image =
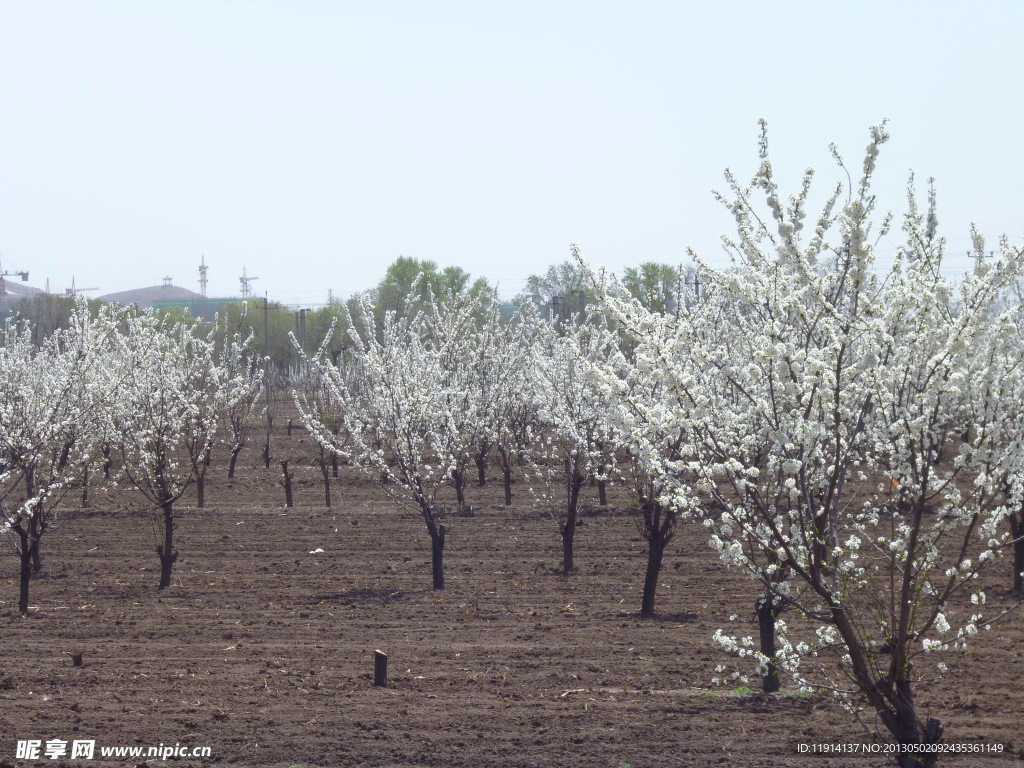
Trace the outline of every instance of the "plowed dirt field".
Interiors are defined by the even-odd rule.
[[[720,564],[699,524],[685,523],[670,548],[658,596],[658,619],[637,618],[646,549],[622,496],[609,509],[588,508],[576,537],[578,571],[568,579],[557,573],[561,549],[555,525],[517,485],[515,507],[502,507],[497,472],[487,487],[467,489],[475,514],[448,517],[447,589],[430,590],[429,540],[421,520],[390,503],[378,488],[344,466],[334,488],[334,508],[324,509],[312,445],[297,432],[277,445],[297,472],[296,508],[284,509],[279,470],[255,466],[257,448],[243,452],[235,482],[227,481],[224,451],[214,457],[204,510],[188,495],[179,506],[178,559],[172,587],[159,593],[154,515],[128,490],[94,493],[89,509],[69,509],[43,543],[44,573],[32,583],[31,616],[17,614],[17,563],[8,545],[0,556],[0,765],[266,766],[504,768],[659,768],[665,766],[871,766],[888,764],[882,756],[816,756],[797,753],[797,743],[870,742],[871,719],[861,726],[824,695],[799,696],[791,691],[767,697],[710,685],[716,663],[732,664],[710,641],[716,627],[754,635],[751,584]],[[922,711],[942,717],[949,742],[1005,743],[1004,754],[948,756],[941,766],[1024,766],[1024,612],[1017,612],[978,639],[969,658],[949,655],[949,675],[922,685]],[[17,740],[96,740],[93,760],[17,760]],[[160,745],[209,746],[211,758],[103,758],[99,747]],[[996,607],[1010,606],[1008,564],[1000,564],[983,583]],[[390,686],[372,687],[372,653],[377,648],[390,654]]]

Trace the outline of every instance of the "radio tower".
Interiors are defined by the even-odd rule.
[[[203,299],[207,299],[207,285],[208,281],[207,274],[208,268],[205,264],[205,257],[204,254],[201,258],[201,263],[199,267],[199,282]]]
[[[259,278],[257,277],[251,277],[247,276],[245,267],[243,267],[243,273],[239,280],[240,280],[241,294],[242,298],[248,298],[252,296],[252,292],[251,283]]]

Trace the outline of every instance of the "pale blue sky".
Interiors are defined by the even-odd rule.
[[[994,241],[1004,231],[1018,244],[1024,239],[1021,83],[1024,4],[1017,2],[508,2],[146,1],[0,1],[0,255],[6,268],[28,269],[35,285],[64,289],[71,280],[109,292],[159,283],[164,274],[196,291],[200,254],[210,266],[210,295],[235,294],[243,265],[255,276],[254,291],[288,302],[323,303],[329,288],[340,294],[371,287],[398,254],[455,264],[500,284],[506,297],[521,289],[525,277],[567,257],[569,241],[578,241],[593,263],[617,269],[646,260],[678,262],[692,245],[711,263],[722,263],[719,237],[731,220],[710,195],[728,165],[746,178],[757,166],[757,118],[768,118],[777,172],[792,186],[808,164],[818,169],[819,199],[838,176],[826,148],[834,140],[856,168],[871,124],[888,116],[893,139],[879,158],[881,206],[902,213],[907,170],[937,178],[940,223],[962,265],[972,220]]]

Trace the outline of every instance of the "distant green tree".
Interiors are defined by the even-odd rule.
[[[326,306],[312,310],[307,314],[305,351],[312,356],[320,348],[332,327],[336,327],[334,332],[329,337],[325,351],[327,358],[336,363],[343,350],[349,347],[352,343],[348,333],[350,317],[358,318],[363,310],[360,296],[354,295],[346,301],[333,300]]]
[[[679,306],[684,293],[687,281],[692,282],[694,271],[692,265],[681,265],[677,266],[654,262],[645,262],[635,267],[626,267],[623,272],[622,283],[626,290],[651,312],[664,313],[673,311]]]
[[[457,298],[464,295],[470,285],[471,275],[461,267],[453,266],[447,266],[434,279],[434,289],[438,296],[445,298]]]
[[[388,268],[383,279],[370,294],[379,326],[388,310],[399,314],[424,308],[432,295],[444,301],[464,302],[473,299],[496,300],[493,289],[483,277],[473,280],[470,273],[458,266],[447,266],[442,269],[433,261],[400,256]],[[405,300],[412,294],[417,300],[410,303]],[[353,309],[357,304],[351,304],[349,309]]]
[[[219,315],[227,327],[242,333],[252,332],[254,336],[252,347],[254,352],[268,357],[272,371],[285,372],[296,363],[296,352],[287,335],[295,329],[294,310],[275,302],[268,302],[267,307],[267,333],[264,332],[264,299],[258,299],[245,302],[241,301],[225,306],[219,310]]]
[[[431,288],[436,295],[444,301],[465,302],[472,300],[481,302],[481,306],[485,307],[490,305],[491,301],[497,301],[494,289],[483,277],[473,280],[470,274],[460,267],[450,266],[442,270]]]
[[[439,273],[437,264],[432,261],[403,256],[399,256],[387,269],[373,296],[375,307],[382,315],[388,311],[400,312],[405,305],[406,297],[415,292],[425,301],[427,285],[439,283]]]
[[[68,328],[76,303],[74,298],[67,296],[41,293],[19,299],[13,306],[14,313],[31,327],[32,342],[38,345],[56,330]],[[90,314],[94,317],[101,303],[91,299],[88,303]]]
[[[567,260],[558,264],[550,266],[543,275],[529,275],[526,287],[512,302],[519,308],[530,302],[543,309],[549,308],[555,295],[565,297],[575,295],[582,290],[589,300],[592,296],[590,284],[579,265],[572,261]]]
[[[201,318],[192,315],[187,307],[181,306],[168,306],[154,309],[154,314],[160,318],[164,318],[173,323],[185,323],[189,325],[194,325],[202,322]]]

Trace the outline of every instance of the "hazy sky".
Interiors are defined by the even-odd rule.
[[[398,254],[431,259],[498,281],[506,297],[522,288],[525,277],[567,257],[569,241],[578,241],[592,263],[617,269],[646,260],[679,262],[689,245],[714,264],[724,263],[718,239],[731,220],[711,195],[727,166],[747,178],[757,167],[757,118],[768,118],[776,170],[792,190],[808,164],[818,169],[818,200],[839,177],[826,148],[832,140],[858,168],[871,124],[888,116],[893,137],[878,162],[881,207],[902,213],[908,170],[937,179],[940,224],[962,269],[972,220],[995,242],[1003,231],[1017,244],[1024,239],[1021,192],[1024,179],[1021,36],[1024,2],[545,2],[124,0],[0,0],[0,256],[6,269],[30,270],[32,284],[98,286],[102,293],[160,283],[163,276],[196,291],[201,254],[210,266],[210,295],[235,295],[244,265],[259,295],[310,305],[374,285]]]

